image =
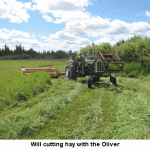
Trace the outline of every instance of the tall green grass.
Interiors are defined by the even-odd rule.
[[[0,60],[0,111],[2,112],[8,108],[11,109],[20,105],[18,104],[21,103],[24,101],[26,101],[36,95],[41,92],[44,92],[51,84],[50,76],[47,73],[43,72],[37,72],[34,74],[22,75],[21,70],[21,66],[28,67],[48,67],[50,64],[52,67],[56,67],[57,69],[64,70],[66,64],[68,60],[27,60],[29,61],[23,60]]]
[[[136,62],[132,62],[130,63],[124,62],[123,72],[121,73],[120,74],[120,75],[128,77],[135,77],[136,78],[146,76],[148,75],[148,71],[147,68],[143,68],[141,64],[142,63]]]
[[[5,87],[5,92],[6,96],[1,99],[1,104],[0,111],[3,111],[5,107],[3,106],[6,105],[11,105],[11,107],[15,107],[19,101],[26,101],[31,98],[35,95],[37,95],[37,93],[44,92],[51,84],[50,76],[45,72],[44,71],[42,72],[36,72],[32,74],[23,75],[21,74],[15,79],[12,82],[8,83],[7,82],[7,87]]]
[[[140,63],[136,62],[132,62],[130,63],[125,63],[124,66],[124,71],[127,75],[129,77],[137,77],[141,74],[142,66]]]
[[[148,69],[149,68],[145,67],[146,68],[142,67],[142,64],[138,62],[130,62],[132,63],[122,62],[124,63],[123,67],[123,71],[121,73],[117,73],[123,76],[129,77],[133,77],[138,78],[138,77],[147,76],[149,72],[148,73]],[[109,67],[108,69],[111,70],[118,70],[118,68],[116,64],[111,64],[110,62]]]

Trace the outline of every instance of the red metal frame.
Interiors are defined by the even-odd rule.
[[[102,53],[99,51],[98,52],[100,56],[101,56],[104,61],[106,59],[104,58]]]
[[[114,50],[115,57],[116,56],[119,61],[122,60],[120,58]]]

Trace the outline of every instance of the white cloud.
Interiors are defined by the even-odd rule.
[[[88,35],[90,37],[95,37],[96,39],[97,35],[99,38],[99,35],[96,34],[99,33],[99,34],[104,30],[110,27],[110,23],[108,19],[102,19],[101,17],[97,16],[98,17],[94,17],[89,19],[75,20],[71,22],[67,22],[66,25],[65,29],[63,30],[68,31],[75,34],[82,34],[80,35],[84,34]]]
[[[51,13],[53,11],[58,10],[67,11],[72,10],[70,11],[75,11],[79,10],[83,11],[86,9],[83,7],[90,5],[88,4],[92,5],[93,4],[89,1],[87,0],[75,0],[69,1],[71,0],[57,0],[53,1],[47,0],[32,0],[33,4],[34,2],[33,7],[35,9],[37,9],[41,11],[41,13],[48,13],[46,12]]]
[[[44,40],[47,40],[47,38],[48,37],[44,36],[39,37]]]
[[[99,39],[95,41],[94,42],[95,45],[99,45],[103,43],[111,43],[109,44],[113,45],[117,42],[115,41],[111,41],[111,37],[106,37]]]
[[[41,44],[35,39],[31,39],[33,40],[26,38],[13,38],[11,41],[14,43],[18,43],[16,44],[21,43],[21,45],[22,45],[26,47],[30,48],[34,45],[36,45]],[[27,45],[28,45],[28,46],[27,47]]]
[[[60,50],[66,50],[66,51],[70,50],[77,51],[81,49],[79,48],[87,45],[90,43],[90,40],[86,38],[83,38],[79,36],[73,35],[75,34],[70,34],[69,32],[59,31],[54,34],[52,34],[47,37],[46,36],[40,37],[47,43],[42,43],[40,44],[40,48],[42,51],[45,47],[45,50],[55,50],[53,51]],[[44,44],[44,48],[43,46]]]
[[[117,36],[115,35],[122,34],[128,34],[130,31],[130,24],[123,21],[121,21],[117,19],[111,22],[110,23],[111,26],[110,27],[107,31],[106,29],[107,34],[113,35]]]
[[[2,29],[0,29],[0,47],[3,47],[5,43],[12,49],[16,48],[15,47],[15,45],[17,45],[22,44],[20,45],[24,46],[24,48],[28,50],[30,48],[34,46],[34,47],[38,45],[39,47],[40,45],[40,44],[37,39],[36,39],[34,35],[30,35],[30,33],[24,32],[17,30],[10,30],[10,31],[4,28]]]
[[[2,29],[0,29],[0,36],[1,38],[5,38],[6,34],[9,40],[10,39],[14,37],[20,36],[21,37],[30,38],[34,37],[34,35],[30,35],[30,33],[24,32],[17,30],[14,29],[10,31],[4,28]]]
[[[31,2],[23,3],[24,2],[19,2],[15,0],[0,0],[0,18],[6,18],[10,19],[10,22],[16,23],[20,23],[24,21],[27,22],[30,17],[28,13],[27,12],[28,9],[31,9]]]
[[[111,21],[111,22],[107,19],[103,19],[99,17],[94,17],[88,20],[84,19],[83,19],[79,21],[78,20],[72,21],[66,23],[66,26],[63,31],[59,31],[54,34],[49,35],[47,38],[47,36],[37,35],[44,41],[39,42],[35,37],[35,35],[31,35],[30,33],[14,30],[0,29],[0,43],[4,43],[0,45],[1,48],[5,43],[11,46],[15,47],[16,44],[20,44],[20,43],[26,48],[24,49],[28,49],[32,47],[36,50],[38,51],[49,50],[67,50],[67,52],[70,48],[71,50],[76,51],[80,50],[80,47],[83,47],[89,44],[91,44],[91,42],[88,38],[84,38],[80,36],[81,34],[90,37],[98,38],[93,42],[96,44],[101,44],[107,42],[113,45],[118,41],[123,39],[126,40],[134,35],[140,35],[144,38],[145,36],[149,37],[150,33],[150,24],[146,22],[141,22],[127,23],[123,21],[117,20]]]
[[[77,36],[68,32],[60,31],[50,35],[48,37],[39,35],[41,36],[39,37],[44,40],[44,43],[41,42],[36,39],[35,36],[28,33],[16,30],[14,30],[0,29],[0,48],[4,47],[5,43],[9,46],[10,49],[14,49],[16,45],[22,44],[21,45],[27,50],[32,47],[33,47],[33,49],[37,51],[50,50],[55,50],[53,51],[60,50],[67,50],[65,51],[71,50],[76,51],[80,50],[80,47],[88,45],[90,42],[90,40],[86,38],[83,38],[79,36]]]
[[[47,15],[43,15],[43,17],[46,21],[51,22],[53,21],[52,17],[50,17]]]
[[[150,12],[148,11],[146,11],[146,16],[149,16],[150,18]]]
[[[140,22],[128,23],[117,19],[113,21],[110,21],[110,19],[104,19],[98,16],[96,17],[94,17],[87,20],[85,19],[79,20],[81,21],[76,20],[72,21],[66,23],[66,28],[65,26],[64,31],[69,32],[73,34],[86,35],[89,37],[91,37],[101,39],[105,41],[112,42],[109,40],[105,40],[108,39],[112,38],[115,40],[123,39],[127,39],[134,35],[133,34],[145,36],[150,36],[148,35],[150,28],[150,24],[146,22]]]
[[[52,13],[53,15],[56,19],[57,20],[53,22],[56,23],[60,23],[65,22],[76,19],[85,19],[83,18],[89,19],[90,17],[90,13],[88,12],[84,12],[85,10],[84,6],[92,5],[92,3],[87,0],[71,0],[73,1],[67,0],[57,0],[53,1],[45,0],[32,0],[33,4],[32,9],[35,10],[37,9],[38,10],[43,14]],[[45,18],[46,20],[46,17]]]
[[[88,19],[84,19],[79,21],[67,22],[64,30],[74,34],[84,34],[88,36],[89,37],[99,38],[103,38],[105,36],[115,36],[119,34],[126,34],[128,33],[130,29],[128,28],[130,24],[127,23],[123,21],[117,20],[115,20],[111,22],[109,20],[111,19],[104,19],[98,16],[96,17],[94,17],[87,20]]]
[[[52,40],[64,40],[62,41],[66,40],[70,40],[70,41],[74,40],[76,36],[75,35],[68,32],[60,31],[56,32],[56,33],[49,36],[49,39]]]
[[[85,46],[89,44],[90,42],[90,40],[86,38],[83,38],[79,36],[77,36],[68,32],[60,31],[56,33],[49,36],[46,40],[49,44],[53,46],[54,49],[54,46],[56,50],[57,49],[63,48],[65,50],[71,49],[74,50],[79,50],[81,46]]]
[[[75,20],[90,19],[90,17],[91,17],[89,12],[75,11],[68,11],[64,12],[60,11],[55,11],[57,12],[53,12],[54,17],[56,17],[56,21],[53,22],[56,23],[60,23],[69,21],[70,22]]]

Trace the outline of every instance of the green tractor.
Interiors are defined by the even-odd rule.
[[[66,66],[65,72],[65,76],[67,80],[71,80],[69,79],[76,80],[78,76],[79,77],[85,77],[86,75],[86,84],[88,88],[90,88],[92,87],[92,83],[95,82],[99,81],[100,77],[110,77],[110,82],[114,85],[116,85],[116,79],[115,75],[111,75],[111,72],[119,71],[123,71],[123,64],[118,56],[115,51],[113,54],[102,54],[99,50],[97,54],[95,52],[94,42],[92,44],[94,48],[94,53],[95,54],[84,57],[83,57],[81,53],[76,61],[74,57],[70,57],[70,59]]]

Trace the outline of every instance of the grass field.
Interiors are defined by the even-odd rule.
[[[43,91],[39,91],[34,95],[22,101],[14,98],[14,101],[10,101],[6,102],[7,94],[8,94],[7,89],[9,89],[9,85],[14,84],[17,80],[21,82],[24,76],[21,75],[21,66],[30,67],[43,67],[51,65],[59,69],[64,70],[67,62],[67,60],[39,61],[1,61],[0,66],[0,74],[2,81],[0,84],[1,94],[0,92],[1,99],[0,128],[0,138],[3,139],[150,139],[150,91],[149,93],[150,85],[150,76],[139,78],[133,78],[117,76],[117,86],[111,85],[109,82],[109,78],[100,78],[100,82],[94,84],[92,89],[86,89],[85,78],[79,79],[76,81],[66,81],[64,76],[57,79],[50,79],[49,83],[47,81],[43,83],[44,88]],[[39,76],[41,84],[46,76],[46,73]],[[37,81],[37,77],[33,78]],[[20,88],[24,89],[21,85]],[[30,81],[29,77],[28,81]]]
[[[46,60],[48,61],[34,60],[30,60],[26,61],[22,60],[3,60],[5,61],[0,61],[0,76],[1,80],[0,85],[0,111],[2,111],[8,107],[13,107],[13,105],[17,105],[16,101],[19,101],[26,100],[33,97],[35,95],[40,92],[45,91],[48,86],[48,84],[51,85],[49,75],[45,73],[38,73],[35,75],[31,75],[23,76],[21,73],[21,66],[28,67],[47,67],[50,65],[51,65],[60,69],[64,69],[61,65],[62,63],[66,64],[67,61],[63,60],[55,61]]]

